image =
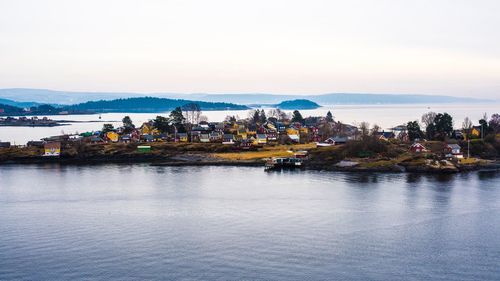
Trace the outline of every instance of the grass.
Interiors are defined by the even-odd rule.
[[[467,165],[474,164],[478,163],[478,159],[474,158],[463,158],[459,160],[459,163],[463,165]]]
[[[267,146],[258,151],[237,152],[223,153],[218,153],[212,154],[216,157],[228,160],[257,160],[265,158],[278,157],[288,157],[293,156],[293,153],[287,152],[290,150],[307,150],[315,147],[315,144],[311,143],[311,144],[284,145],[272,146]]]

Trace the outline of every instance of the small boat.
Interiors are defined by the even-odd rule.
[[[323,142],[316,142],[316,147],[325,147],[334,146],[335,144]]]
[[[274,157],[272,158],[266,162],[265,167],[266,170],[289,169],[302,168],[303,166],[303,160],[300,158]]]

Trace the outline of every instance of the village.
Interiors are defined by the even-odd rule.
[[[262,109],[257,109],[250,112],[247,119],[228,116],[221,122],[210,122],[202,115],[200,109],[188,110],[177,108],[166,117],[159,116],[136,127],[128,115],[123,118],[122,126],[116,128],[109,124],[104,124],[102,129],[96,131],[47,137],[41,140],[30,141],[25,146],[17,146],[18,149],[27,148],[42,149],[31,156],[40,156],[44,158],[81,158],[88,155],[81,147],[98,147],[105,151],[107,147],[113,147],[117,150],[127,146],[127,161],[133,161],[133,155],[141,159],[148,159],[147,154],[156,155],[159,159],[158,150],[167,150],[189,144],[190,149],[184,149],[182,153],[187,153],[203,151],[207,155],[222,160],[240,161],[244,159],[258,162],[274,160],[273,165],[286,163],[301,166],[303,160],[318,168],[334,165],[338,168],[345,168],[351,166],[362,167],[364,163],[371,163],[367,166],[377,168],[373,163],[382,162],[385,166],[388,160],[402,159],[402,155],[428,159],[427,164],[442,160],[442,166],[451,166],[450,160],[456,164],[477,164],[482,159],[497,159],[499,143],[499,121],[498,114],[493,115],[490,121],[482,120],[478,126],[474,126],[470,120],[465,120],[461,129],[453,129],[452,117],[445,113],[428,113],[421,118],[426,130],[420,129],[420,122],[413,121],[385,130],[376,125],[371,126],[364,121],[356,126],[335,121],[331,111],[324,116],[308,117],[304,118],[297,109],[290,115],[278,109],[271,109],[267,113]],[[15,153],[9,153],[9,157],[4,157],[3,162],[15,159]],[[8,148],[12,145],[7,142],[0,142],[0,148]],[[171,144],[175,146],[162,147],[161,144]],[[340,157],[327,157],[341,153]],[[393,164],[402,164],[398,162],[388,161]],[[204,147],[215,150],[205,151]]]

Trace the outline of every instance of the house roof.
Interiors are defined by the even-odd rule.
[[[337,143],[343,143],[347,142],[348,138],[347,140],[347,137],[331,137],[327,139],[332,140]]]
[[[452,149],[461,149],[461,147],[457,144],[447,144],[448,147]]]

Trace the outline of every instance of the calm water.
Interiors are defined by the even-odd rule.
[[[259,168],[205,167],[152,167],[145,165],[68,166],[34,166],[0,166],[0,280],[59,280],[63,279],[110,280],[154,279],[177,280],[500,280],[500,173],[487,172],[440,176],[430,176],[398,174],[355,174],[308,172],[265,173]]]
[[[420,120],[421,115],[429,111],[442,112],[447,112],[453,116],[455,121],[455,127],[460,128],[463,120],[467,115],[475,124],[486,112],[490,116],[494,113],[500,113],[500,104],[496,103],[488,104],[431,104],[427,105],[423,104],[415,105],[349,105],[327,106],[313,110],[301,110],[302,116],[325,116],[328,111],[332,112],[336,120],[355,125],[363,121],[367,121],[372,125],[376,123],[386,129],[405,123],[412,120]],[[58,135],[62,133],[80,133],[88,131],[96,131],[102,128],[103,123],[74,123],[70,125],[48,128],[10,127],[0,127],[0,141],[9,141],[18,144],[24,144],[31,140],[38,140],[41,138],[53,135]],[[116,113],[102,114],[102,121],[109,121],[115,126],[121,126],[121,120],[125,115],[129,115],[137,126],[153,118],[158,115],[167,115],[170,113],[167,112],[163,113],[145,113],[141,114],[133,113]],[[248,117],[249,111],[207,111],[202,114],[207,116],[210,121],[222,121],[228,115],[234,115],[243,118]],[[52,119],[58,119],[84,121],[99,121],[99,115],[67,115],[65,116],[51,116]]]

